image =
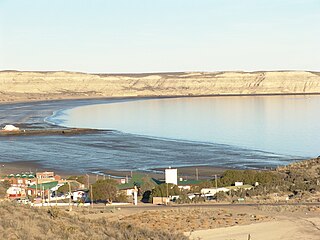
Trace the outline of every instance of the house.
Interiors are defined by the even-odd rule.
[[[27,194],[33,196],[48,196],[49,199],[53,191],[52,189],[58,185],[58,181],[53,181],[45,183],[37,184],[32,185],[27,188]]]
[[[159,184],[159,182],[153,178],[151,178],[143,174],[134,174],[130,180],[127,182],[129,183],[119,184],[117,187],[120,193],[122,193],[126,195],[127,196],[132,196],[135,190],[135,186],[137,186],[138,190],[144,183],[149,182],[149,184],[151,184],[155,186]],[[138,192],[139,194],[140,192],[138,191]]]
[[[235,182],[235,186],[243,186],[243,182]]]
[[[4,177],[0,179],[0,181],[9,181],[12,186],[23,187],[29,186],[36,183],[36,179],[34,174],[30,173],[23,173],[19,174],[20,173],[16,174],[12,174],[5,176]]]
[[[15,125],[4,125],[6,126],[1,129],[4,131],[19,131],[20,129],[19,128],[14,126]]]
[[[209,195],[213,196],[214,195],[218,192],[228,192],[231,190],[228,188],[223,187],[219,188],[202,188],[201,190],[201,194],[206,196]]]
[[[26,193],[24,188],[12,186],[8,188],[6,194],[7,192],[7,197],[12,199],[17,198],[19,198],[26,197]]]
[[[84,202],[88,199],[89,195],[88,196],[89,190],[75,190],[77,191],[73,191],[72,194],[72,200],[76,202],[78,201],[82,201]]]
[[[167,205],[170,201],[170,197],[153,197],[152,202],[154,205]]]
[[[134,190],[135,190],[133,185],[127,185],[127,184],[124,186],[118,186],[119,192],[127,196],[132,196],[134,192]]]
[[[36,175],[37,180],[38,178],[38,183],[42,183],[54,181],[58,181],[62,179],[61,178],[59,175],[55,175],[54,172],[50,172],[46,171],[44,172],[37,172]]]
[[[181,177],[177,183],[179,189],[181,190],[185,190],[190,191],[192,186],[198,186],[201,182],[202,184],[203,180],[183,180]]]
[[[128,183],[128,178],[115,178],[114,180],[119,184],[123,184]]]
[[[231,186],[225,187],[231,190],[234,190],[235,191],[243,189],[244,190],[249,190],[253,188],[253,186],[251,185],[240,185],[236,186]]]

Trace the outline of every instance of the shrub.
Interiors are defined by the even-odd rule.
[[[92,186],[93,200],[98,201],[106,201],[110,200],[112,201],[116,199],[117,197],[117,190],[116,185],[117,185],[116,181],[109,179],[105,180],[99,180],[95,183]]]

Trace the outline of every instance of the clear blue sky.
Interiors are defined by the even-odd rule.
[[[320,70],[320,0],[156,0],[85,0],[0,0],[0,70],[8,69],[25,70],[63,70],[89,72],[151,72],[174,71],[273,70]]]

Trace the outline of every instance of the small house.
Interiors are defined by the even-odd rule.
[[[167,205],[170,201],[170,197],[153,197],[152,202],[154,205]]]
[[[11,198],[18,198],[25,197],[26,195],[25,190],[23,188],[19,187],[12,187],[12,186],[8,188],[6,192],[8,197]]]
[[[6,126],[1,129],[4,131],[19,131],[20,129],[19,128],[14,126],[15,125],[4,125]]]

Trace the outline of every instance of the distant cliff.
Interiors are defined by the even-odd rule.
[[[209,73],[205,72],[175,73],[129,74],[91,74],[68,72],[32,72],[2,71],[0,74],[0,101],[5,102],[35,100],[63,99],[70,98],[122,97],[133,96],[189,96],[212,95],[273,94],[311,94],[316,93],[320,94],[320,73],[299,71],[257,72],[217,72]]]

